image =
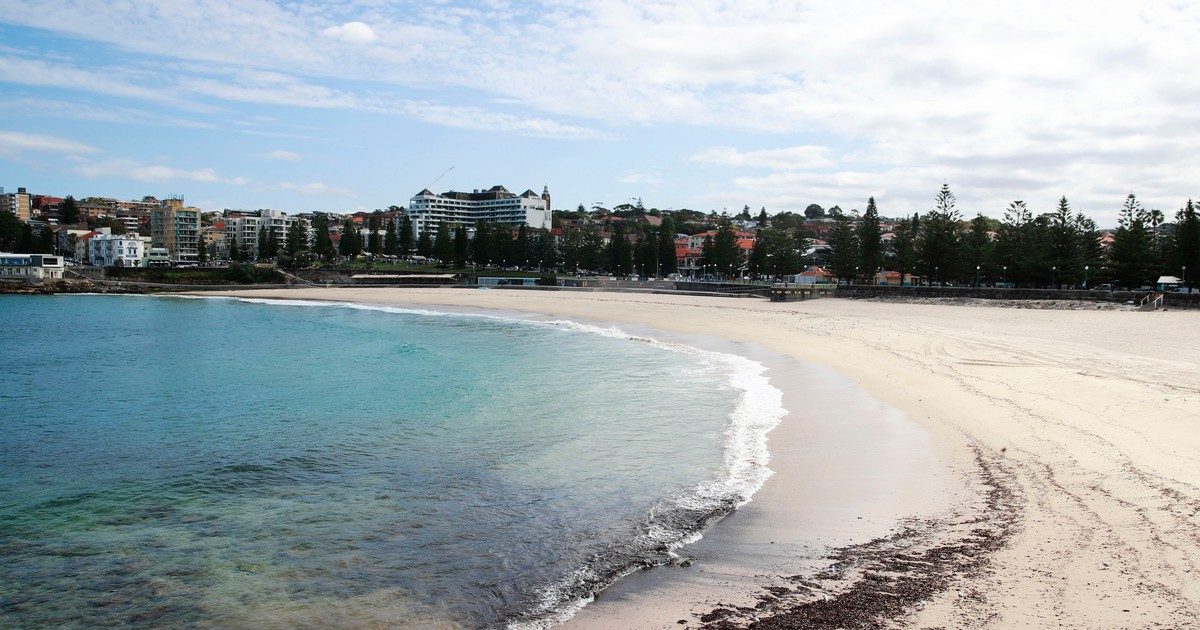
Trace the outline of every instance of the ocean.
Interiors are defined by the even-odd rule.
[[[573,322],[335,303],[85,295],[0,297],[0,351],[8,374],[0,382],[0,627],[387,627],[438,628],[539,627],[565,617],[611,581],[640,567],[675,562],[707,524],[747,500],[769,475],[765,434],[783,414],[779,391],[770,386],[761,363]]]

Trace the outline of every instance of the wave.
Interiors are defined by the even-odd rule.
[[[628,333],[615,327],[604,327],[561,319],[539,319],[515,315],[426,309],[366,304],[352,302],[206,296],[172,296],[191,299],[226,299],[257,304],[300,307],[329,307],[435,317],[474,318],[547,327],[628,340],[688,355],[722,370],[729,386],[740,393],[724,433],[724,451],[722,469],[715,479],[706,480],[683,492],[658,502],[638,525],[635,537],[596,553],[585,565],[568,571],[559,581],[540,590],[531,606],[506,622],[510,630],[539,630],[568,620],[615,581],[638,570],[680,561],[679,549],[700,539],[706,527],[748,502],[772,474],[767,435],[786,415],[781,391],[770,383],[764,364],[745,357]]]

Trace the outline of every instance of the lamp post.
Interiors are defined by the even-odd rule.
[[[1085,265],[1084,269],[1085,273],[1085,278],[1084,282],[1083,287],[1086,290],[1088,287],[1088,278],[1090,267],[1089,265]]]
[[[1052,266],[1052,288],[1057,290],[1058,286],[1057,283],[1057,266]]]
[[[1002,282],[1005,286],[1005,288],[1009,288],[1007,286],[1007,265],[1003,265],[1005,266],[1002,266],[1003,274],[1003,278]]]
[[[975,269],[976,273],[975,274],[974,287],[978,289],[979,283],[979,279],[980,265],[976,265]]]
[[[1187,287],[1187,278],[1186,274],[1187,270],[1187,265],[1181,265],[1182,272],[1182,276],[1181,280],[1182,280],[1181,284],[1185,287]]]
[[[940,286],[940,275],[939,266],[935,266],[934,271],[935,271],[934,278],[934,282],[936,285]]]

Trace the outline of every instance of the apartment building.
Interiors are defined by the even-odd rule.
[[[20,221],[26,221],[31,218],[32,204],[32,200],[31,196],[24,187],[19,187],[16,193],[5,193],[0,188],[0,211],[7,211],[13,213]]]
[[[451,191],[436,195],[426,188],[410,199],[407,212],[412,221],[415,236],[425,233],[435,233],[441,223],[471,227],[480,221],[517,226],[522,225],[540,229],[549,229],[552,225],[551,196],[546,186],[540,196],[530,189],[518,195],[498,185],[486,190],[475,189],[472,193]]]
[[[160,205],[152,210],[150,223],[152,247],[167,250],[170,262],[196,262],[198,258],[197,248],[200,236],[201,212],[199,208],[185,206],[182,197],[164,199]]]

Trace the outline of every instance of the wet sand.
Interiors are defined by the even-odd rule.
[[[771,436],[772,467],[777,471],[751,503],[712,528],[702,541],[684,550],[692,565],[654,569],[625,578],[567,624],[576,627],[695,627],[872,625],[885,621],[920,627],[1186,627],[1200,624],[1200,324],[1195,313],[1054,311],[862,302],[834,299],[782,304],[750,299],[631,294],[502,290],[317,288],[238,292],[245,296],[498,309],[595,320],[728,340],[783,357],[771,374],[792,397],[784,402],[792,413]],[[788,387],[789,378],[805,378],[804,387]],[[828,393],[796,399],[803,390]]]

